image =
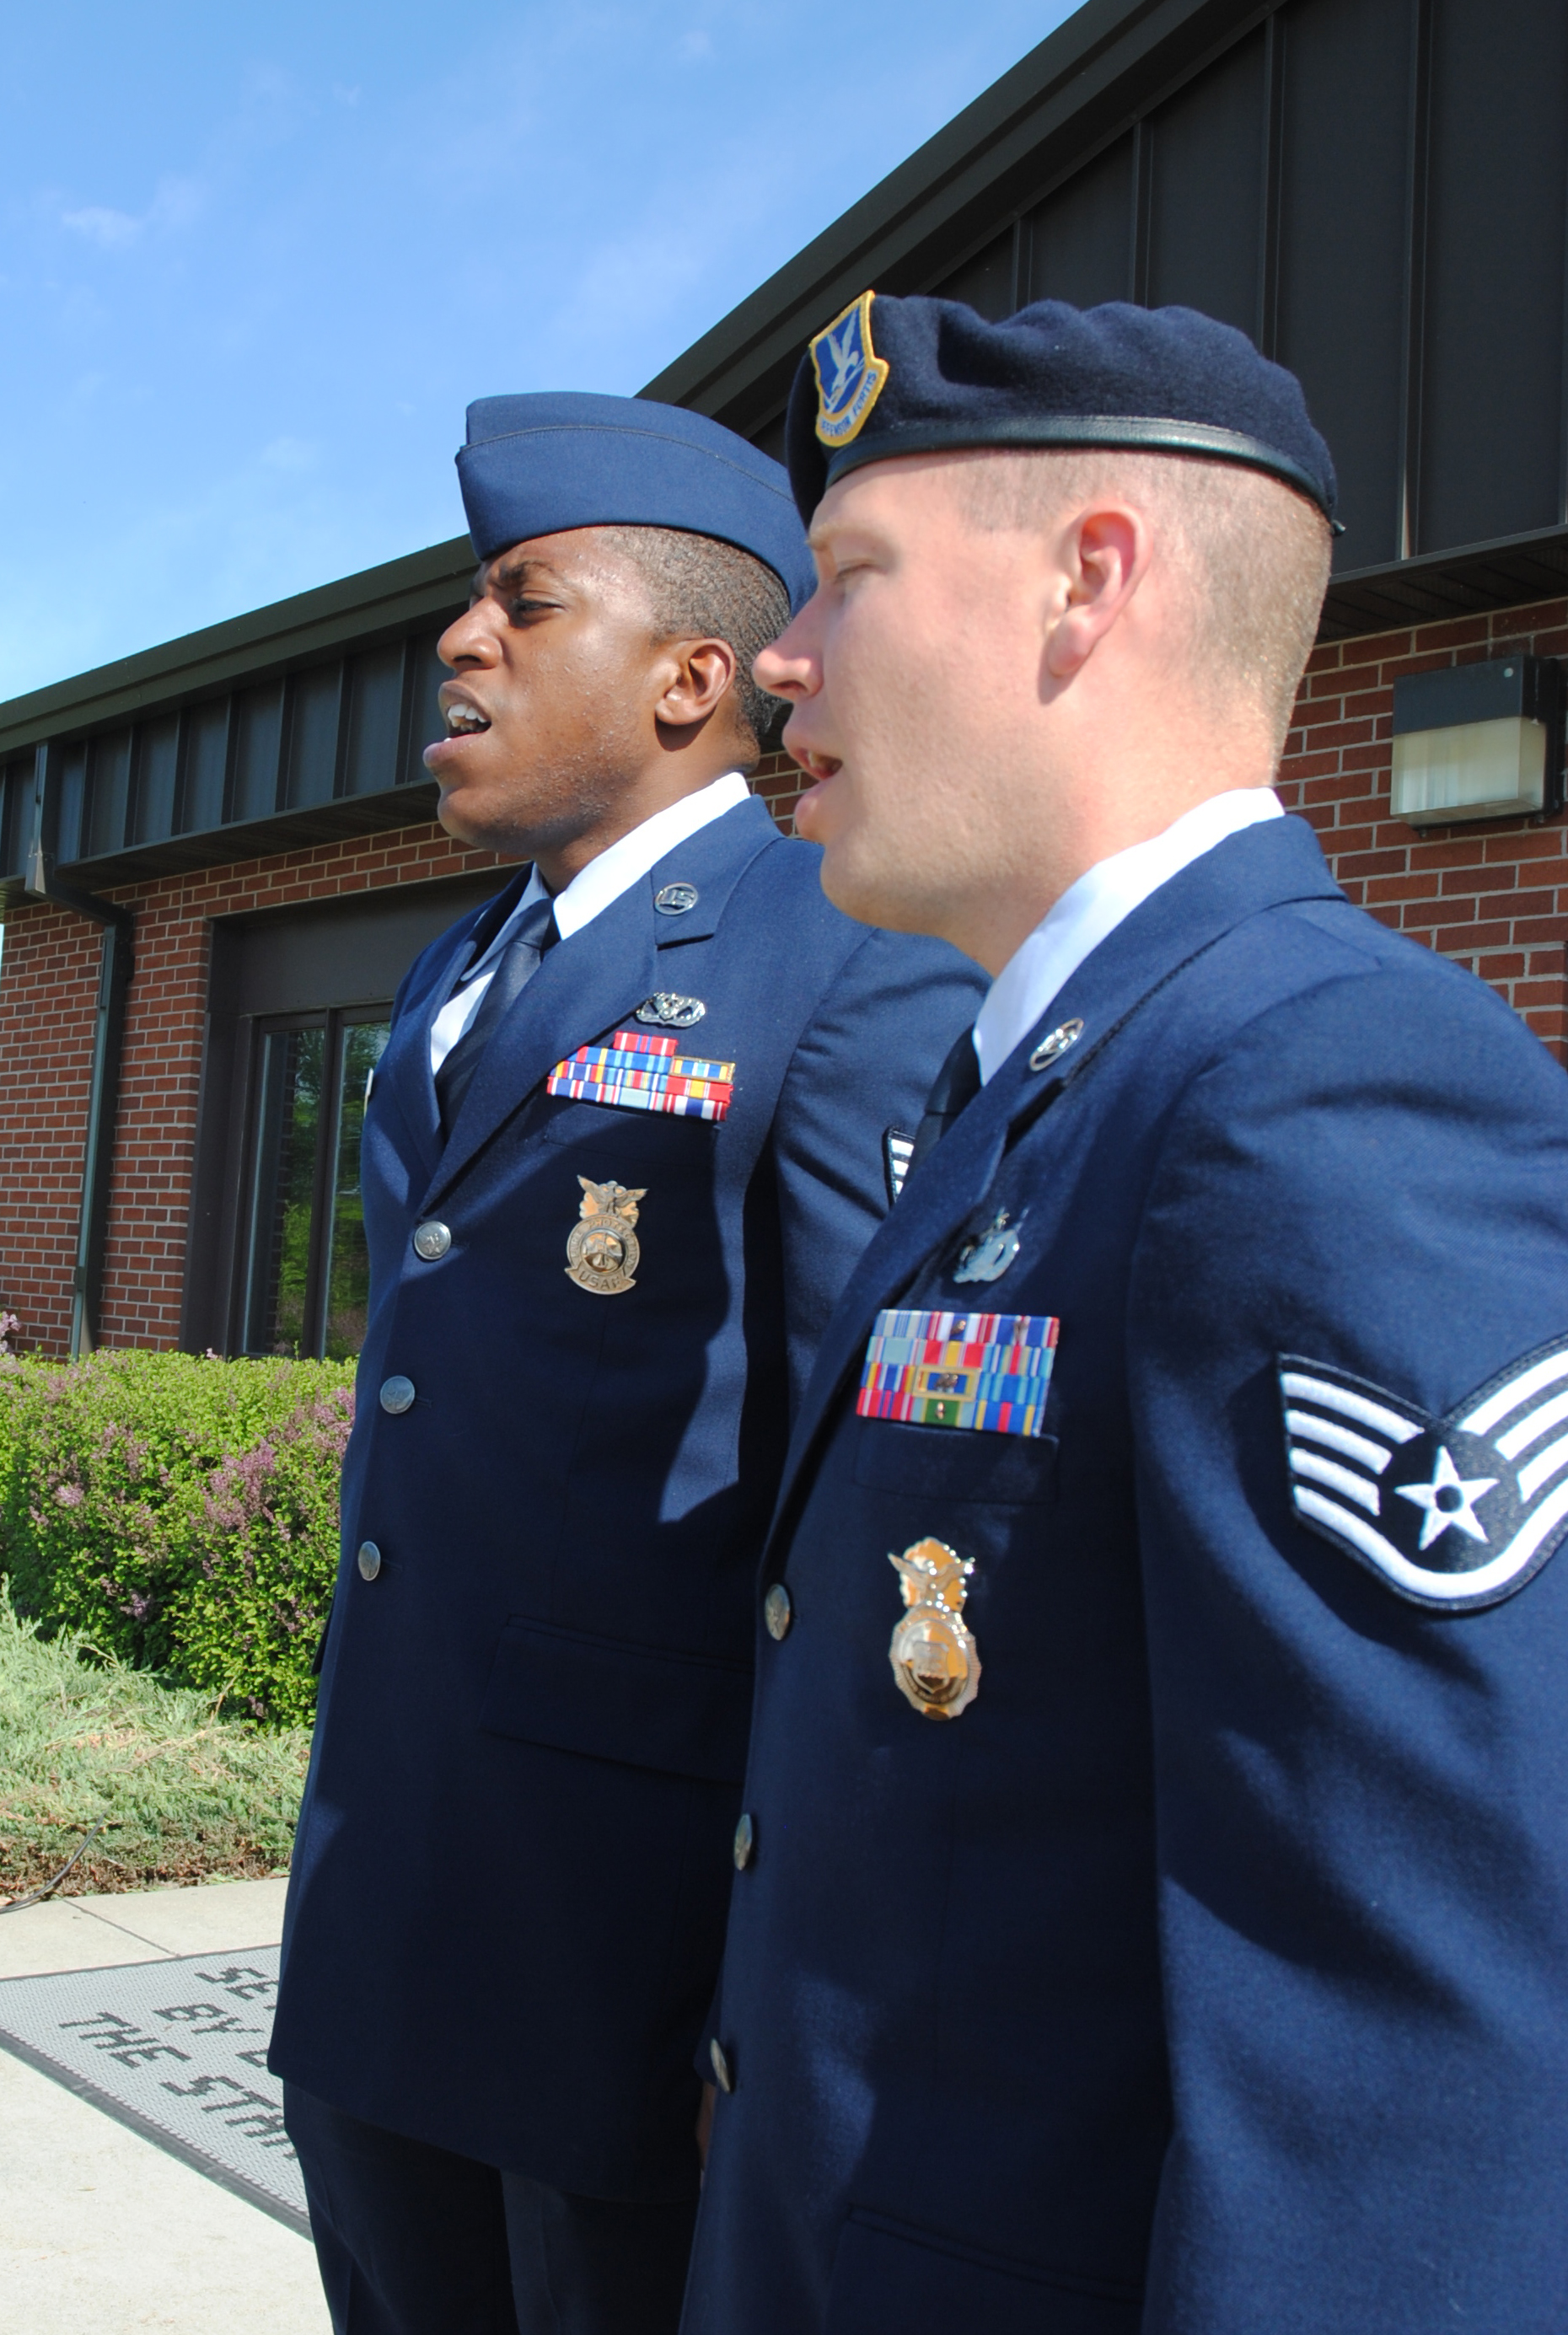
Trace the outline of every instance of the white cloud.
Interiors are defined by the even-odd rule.
[[[262,448],[260,459],[265,464],[276,470],[287,473],[296,473],[312,469],[317,460],[319,450],[314,443],[282,434]]]
[[[63,214],[61,224],[105,249],[118,248],[136,240],[142,232],[144,222],[121,210],[104,207],[90,207]]]
[[[61,225],[106,250],[120,249],[140,241],[146,232],[169,232],[189,225],[200,213],[204,191],[197,180],[167,176],[160,180],[147,210],[140,217],[109,206],[88,206],[61,214]]]

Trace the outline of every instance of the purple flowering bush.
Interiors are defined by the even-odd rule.
[[[121,1350],[67,1366],[5,1360],[0,1367],[0,1565],[17,1610],[54,1632],[80,1633],[101,1654],[162,1673],[171,1683],[196,1687],[267,1725],[300,1724],[314,1709],[312,1665],[336,1571],[338,1474],[353,1417],[353,1382],[340,1363],[229,1360]]]

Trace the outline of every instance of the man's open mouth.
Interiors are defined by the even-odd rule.
[[[789,750],[799,765],[812,780],[819,781],[831,778],[842,766],[841,758],[793,747]]]
[[[459,736],[477,733],[487,730],[492,725],[472,704],[454,702],[442,709],[448,736]]]

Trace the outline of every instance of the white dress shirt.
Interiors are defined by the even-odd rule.
[[[1063,893],[997,975],[973,1028],[982,1081],[987,1083],[1040,1019],[1076,970],[1123,920],[1169,879],[1230,836],[1255,823],[1284,815],[1271,788],[1249,788],[1224,791],[1197,805],[1158,835],[1097,863]]]
[[[750,790],[743,776],[731,771],[651,817],[594,858],[554,899],[555,921],[559,939],[568,939],[618,898],[679,844],[749,798]],[[515,909],[432,1022],[429,1039],[432,1075],[473,1020],[523,910],[548,895],[536,867]]]

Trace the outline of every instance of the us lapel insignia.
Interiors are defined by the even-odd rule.
[[[631,1289],[640,1257],[640,1245],[634,1229],[638,1220],[638,1205],[648,1188],[628,1189],[613,1181],[598,1185],[579,1174],[578,1180],[583,1191],[578,1221],[568,1237],[566,1273],[579,1287],[595,1293],[615,1294]]]
[[[1544,1565],[1568,1532],[1568,1436],[1560,1431],[1568,1414],[1568,1338],[1521,1357],[1438,1418],[1372,1382],[1298,1355],[1277,1358],[1291,1495],[1296,1518],[1417,1605],[1450,1613],[1483,1609],[1514,1594]]]
[[[962,1560],[949,1545],[929,1536],[888,1559],[898,1573],[906,1611],[894,1631],[888,1654],[898,1687],[913,1708],[934,1720],[957,1717],[975,1698],[982,1667],[975,1641],[962,1617],[973,1560]]]
[[[635,1018],[639,1022],[682,1029],[690,1028],[704,1017],[707,1009],[704,1001],[670,992],[654,993],[636,1008]]]
[[[1006,1272],[1018,1253],[1021,1241],[1020,1226],[1011,1223],[1008,1211],[1002,1208],[985,1230],[962,1246],[952,1276],[959,1284],[991,1283],[998,1279]]]

